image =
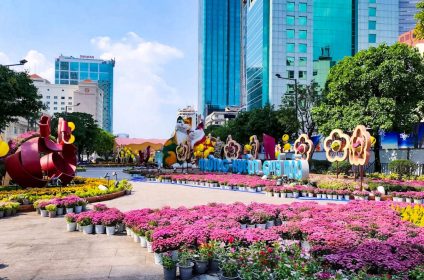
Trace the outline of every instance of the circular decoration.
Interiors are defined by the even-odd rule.
[[[284,143],[283,149],[285,152],[290,151],[291,147],[291,144],[290,143],[286,143],[285,145]]]
[[[289,139],[289,135],[288,134],[284,134],[282,137],[282,141],[285,142],[287,142]]]
[[[231,135],[228,135],[227,139],[226,144],[224,147],[224,154],[227,160],[228,159],[237,159],[240,157],[241,151],[241,145],[234,140],[233,140]]]
[[[9,151],[9,147],[8,143],[4,142],[0,136],[0,157],[3,157],[7,155]]]
[[[342,161],[346,160],[349,155],[350,137],[341,130],[339,129],[334,129],[329,136],[325,138],[324,143],[324,149],[326,153],[327,160],[331,162]]]
[[[306,160],[310,160],[311,154],[311,153],[313,150],[313,144],[312,140],[309,139],[308,135],[304,134],[301,134],[294,144],[295,155],[300,155],[302,159]]]
[[[352,135],[350,139],[351,145],[349,152],[349,160],[352,165],[364,165],[368,163],[370,158],[371,141],[371,137],[369,133],[363,125],[358,125],[354,130]]]

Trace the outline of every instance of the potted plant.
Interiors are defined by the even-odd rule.
[[[50,218],[54,218],[56,216],[56,212],[57,206],[54,204],[50,204],[45,207],[45,208],[48,212]]]
[[[66,211],[67,215],[69,213],[73,213],[74,211],[75,202],[73,198],[68,197],[66,199],[65,197],[64,204]]]
[[[375,201],[381,201],[381,199],[382,193],[378,191],[376,191],[372,194],[374,194]]]
[[[103,224],[103,216],[101,212],[93,212],[92,217],[92,222],[94,226],[94,230],[96,234],[104,234],[105,232],[105,227]]]
[[[77,215],[74,213],[69,213],[65,215],[65,219],[67,223],[67,230],[68,232],[72,232],[76,230],[76,223]]]
[[[85,215],[83,216],[79,216],[77,220],[77,222],[82,229],[83,233],[86,234],[92,234],[93,232],[93,226],[91,217]]]
[[[49,203],[48,201],[41,201],[38,205],[40,209],[40,213],[42,217],[48,217],[48,212],[45,207],[50,204]]]
[[[149,253],[153,253],[152,246],[152,235],[153,231],[151,230],[147,230],[145,234],[147,246],[147,250]]]
[[[0,218],[4,217],[5,204],[4,206],[4,204],[0,202]]]
[[[64,214],[65,208],[64,210],[64,205],[62,199],[57,199],[56,202],[57,211],[57,215],[60,216]]]
[[[209,272],[212,273],[216,273],[219,271],[220,259],[223,254],[225,249],[221,246],[221,244],[216,241],[213,240],[208,243],[211,253],[211,259],[209,265]]]
[[[118,223],[122,222],[123,218],[123,214],[119,211],[115,209],[112,209],[107,211],[103,212],[102,222],[103,224],[106,228],[106,233],[109,237],[110,236],[115,234],[115,230]]]
[[[145,230],[143,229],[136,229],[137,234],[138,233],[140,240],[140,246],[144,248],[147,248],[147,240],[145,236]]]
[[[76,202],[75,209],[75,213],[77,213],[77,214],[82,212],[82,209],[84,204],[84,200],[80,199]]]
[[[167,280],[175,280],[176,278],[176,263],[168,253],[164,253],[163,255],[162,262],[164,274],[164,279]]]
[[[223,261],[220,267],[221,271],[222,271],[219,276],[220,279],[223,280],[233,280],[238,279],[238,271],[239,265],[236,260],[231,258],[225,261]]]
[[[184,249],[179,252],[179,256],[177,266],[179,267],[180,275],[180,279],[183,280],[188,280],[192,278],[192,275],[194,263],[191,260],[191,255],[187,249]]]
[[[209,245],[207,243],[203,243],[199,246],[195,260],[195,268],[198,274],[205,274],[208,268],[208,265],[212,255]]]

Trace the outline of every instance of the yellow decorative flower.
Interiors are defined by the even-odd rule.
[[[350,141],[350,137],[341,130],[339,129],[334,129],[329,136],[325,138],[324,143],[324,147],[326,154],[327,160],[331,162],[342,161],[346,160],[349,154]]]

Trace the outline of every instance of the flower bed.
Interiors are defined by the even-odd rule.
[[[313,261],[319,263],[321,272],[333,273],[339,269],[346,271],[362,271],[375,274],[401,274],[424,263],[424,229],[402,219],[396,210],[392,208],[393,202],[369,203],[357,201],[346,204],[319,205],[311,202],[286,205],[273,205],[253,203],[249,205],[238,203],[228,205],[220,204],[212,204],[188,208],[182,207],[175,209],[166,207],[159,210],[145,209],[130,211],[125,214],[124,222],[129,233],[150,242],[151,250],[157,254],[161,254],[188,247],[198,251],[200,245],[216,242],[223,245],[237,244],[237,250],[249,250],[259,242],[266,244],[272,248],[282,247],[286,248],[290,244],[300,244],[304,251],[310,253]],[[269,272],[275,269],[274,265],[266,265],[262,268]]]
[[[19,206],[19,203],[11,202],[0,202],[0,218],[11,216],[16,214],[18,210]]]
[[[97,204],[93,206],[93,211],[88,211],[80,213],[70,213],[66,214],[65,218],[67,222],[67,231],[71,232],[77,230],[77,229],[81,231],[85,234],[93,234],[91,233],[101,234],[114,235],[116,231],[121,232],[123,229],[122,222],[124,218],[124,214],[116,208],[109,208],[104,204]]]

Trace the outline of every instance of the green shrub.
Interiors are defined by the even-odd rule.
[[[409,160],[395,160],[389,163],[389,170],[394,173],[396,173],[399,175],[399,179],[400,179],[404,176],[411,176],[415,171],[417,167],[417,165],[413,162]]]
[[[326,160],[310,160],[310,170],[312,173],[321,174],[326,173],[330,167],[331,163]]]
[[[347,161],[343,161],[339,162],[333,162],[328,170],[332,173],[336,174],[337,172],[337,164],[338,166],[338,170],[339,174],[343,174],[348,175],[350,174],[352,169],[352,165]]]

